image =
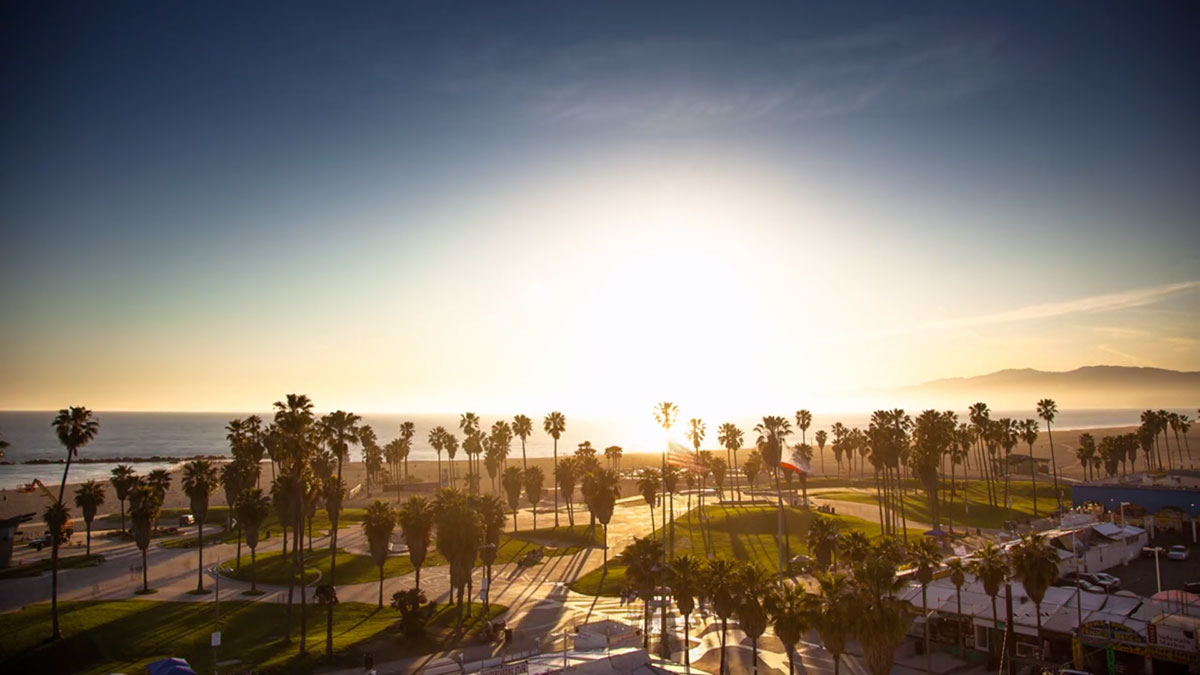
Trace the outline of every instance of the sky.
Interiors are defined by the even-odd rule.
[[[321,408],[395,412],[562,410],[601,414],[641,411],[664,398],[711,413],[852,408],[857,392],[1025,366],[1052,371],[1104,363],[1200,371],[1200,64],[1194,3],[823,3],[51,3],[16,1],[0,8],[0,62],[6,102],[0,109],[0,409],[49,409],[82,404],[100,410],[261,410],[287,392],[307,392]]]

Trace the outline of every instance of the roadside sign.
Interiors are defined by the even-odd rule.
[[[211,635],[211,647],[219,647],[221,644],[221,631],[214,631]]]

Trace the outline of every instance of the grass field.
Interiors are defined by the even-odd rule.
[[[0,570],[0,580],[9,579],[40,576],[43,572],[50,572],[51,560],[47,558],[41,560],[23,565]],[[59,561],[59,570],[97,566],[105,561],[105,556],[96,554],[91,556],[83,555],[60,557]]]
[[[64,639],[53,643],[45,641],[50,632],[50,606],[43,604],[0,615],[0,632],[6,636],[0,644],[0,661],[8,672],[64,672],[79,673],[144,672],[148,662],[171,656],[185,658],[199,672],[213,672],[213,650],[209,644],[214,620],[213,604],[122,600],[106,602],[64,602],[59,605]],[[316,615],[310,615],[308,637],[310,656],[297,658],[298,644],[287,645],[281,640],[286,618],[285,604],[241,602],[221,603],[222,645],[217,652],[217,660],[238,659],[239,663],[224,670],[265,670],[279,672],[312,672],[317,665],[361,666],[362,658],[355,648],[369,641],[388,640],[380,646],[388,658],[424,653],[437,648],[454,624],[457,615],[450,606],[442,607],[434,617],[430,636],[407,645],[403,639],[393,638],[398,612],[360,603],[340,603],[335,611],[334,638],[336,662],[328,665],[319,654],[323,654],[325,623]],[[482,606],[474,605],[468,633],[482,626]],[[494,605],[490,616],[505,612],[505,606]],[[381,650],[371,647],[379,658]]]
[[[226,531],[216,531],[204,534],[205,546],[213,543],[236,543],[238,535],[236,527]],[[339,517],[339,528],[362,522],[365,517],[366,510],[362,508],[346,508]],[[228,508],[223,506],[210,508],[205,521],[206,526],[225,527]],[[195,548],[197,538],[194,533],[189,536],[179,536],[163,541],[160,545],[169,548]],[[315,536],[322,536],[330,529],[331,523],[325,511],[319,510],[313,520],[312,530]],[[190,513],[190,509],[166,509],[159,522],[163,526],[172,526],[177,524],[179,515]],[[259,528],[264,532],[269,530],[275,533],[281,531],[278,519],[272,514]],[[308,527],[305,523],[305,536],[307,537]],[[115,525],[119,527],[119,516]],[[167,511],[174,512],[170,516]]]
[[[701,535],[699,516],[701,511],[697,508],[675,519],[674,554],[691,554],[704,560],[711,556],[753,562],[772,572],[778,572],[777,509],[771,506],[708,505],[703,508],[709,524],[707,538]],[[624,585],[625,568],[618,562],[613,561],[605,568],[600,568],[576,580],[570,587],[577,592],[592,595],[617,596]],[[813,514],[804,509],[786,508],[785,516],[789,534],[791,555],[807,553],[806,533]],[[847,516],[824,516],[838,521],[843,531],[859,530],[873,538],[882,532],[877,524]],[[661,530],[656,530],[655,537],[661,537]]]
[[[527,552],[541,546],[549,556],[572,554],[591,544],[599,543],[600,536],[586,536],[586,525],[578,524],[573,528],[566,526],[503,534],[495,563],[502,564],[516,560]],[[378,568],[371,556],[349,553],[339,548],[336,582],[340,585],[378,581]],[[257,583],[287,585],[290,571],[276,544],[268,547],[261,546],[257,559]],[[327,547],[304,553],[309,582],[329,578],[330,554]],[[385,579],[400,576],[415,571],[408,555],[389,556],[384,568]],[[240,572],[227,571],[228,576],[248,582],[251,578],[251,559],[248,549],[244,549]],[[432,544],[424,567],[448,564]],[[228,570],[232,570],[233,562],[228,560],[223,566]]]
[[[1033,484],[1028,481],[1010,483],[1009,492],[1013,507],[1011,513],[1004,505],[1003,483],[1000,484],[997,499],[999,506],[989,505],[986,484],[980,481],[970,481],[964,491],[961,485],[956,489],[953,512],[953,522],[957,525],[986,528],[1001,528],[1006,520],[1013,519],[1020,520],[1033,517]],[[930,523],[931,517],[926,496],[923,492],[916,490],[905,493],[905,515],[916,522]],[[823,493],[819,496],[824,499],[854,502],[875,505],[878,500],[874,492],[836,491]],[[1057,506],[1052,483],[1048,480],[1037,484],[1038,504],[1038,513],[1044,517]],[[942,529],[948,528],[951,513],[949,499],[943,499],[941,503]]]

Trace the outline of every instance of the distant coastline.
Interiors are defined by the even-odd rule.
[[[119,464],[142,463],[172,463],[196,460],[202,460],[224,461],[229,459],[230,454],[209,454],[205,455],[175,456],[154,456],[98,457],[79,457],[71,461],[72,465],[87,464]],[[7,461],[0,461],[0,466],[29,465],[63,465],[67,462],[63,459],[54,459],[40,458],[17,462]]]

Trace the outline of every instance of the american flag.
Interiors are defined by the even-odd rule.
[[[703,466],[697,453],[686,447],[673,441],[669,441],[669,450],[667,460],[669,465],[695,471],[701,471]]]

